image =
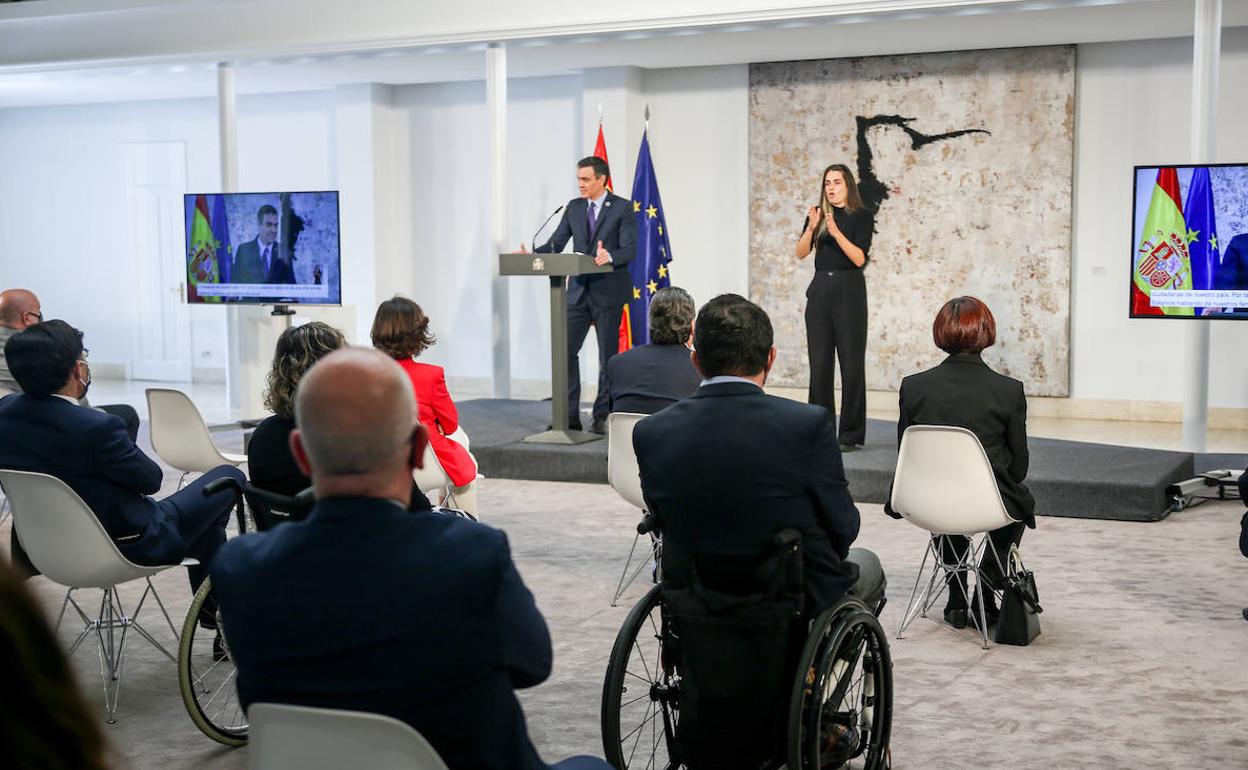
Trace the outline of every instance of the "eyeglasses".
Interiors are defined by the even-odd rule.
[[[89,349],[84,347],[81,352],[80,359],[85,362],[89,359]]]
[[[37,311],[27,311],[28,315],[33,315],[37,318],[39,323],[43,323],[43,316],[41,312]]]

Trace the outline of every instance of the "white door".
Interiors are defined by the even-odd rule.
[[[185,269],[183,196],[186,191],[185,145],[182,141],[125,143],[121,145],[125,185],[124,198],[127,242],[131,256],[134,293],[128,300],[133,310],[133,335],[130,373],[134,380],[188,381],[192,379],[191,326],[189,308],[185,301]]]

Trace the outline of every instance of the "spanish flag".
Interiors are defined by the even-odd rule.
[[[188,302],[199,301],[197,288],[200,283],[219,283],[219,269],[217,255],[218,244],[210,223],[207,196],[199,194],[196,198],[188,246],[187,270]],[[204,301],[213,302],[221,302],[221,297],[207,297]]]
[[[1189,290],[1193,288],[1188,232],[1182,209],[1180,190],[1176,169],[1172,167],[1159,168],[1148,211],[1134,257],[1131,311],[1133,316],[1150,315],[1193,316],[1195,309],[1188,307],[1153,307],[1149,299],[1153,290]]]

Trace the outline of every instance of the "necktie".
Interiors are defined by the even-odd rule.
[[[588,209],[588,230],[590,242],[589,247],[589,252],[592,253],[595,249],[595,245],[593,242],[596,226],[596,202],[590,201]]]
[[[266,246],[263,255],[266,277],[269,271],[270,267],[271,246]]]

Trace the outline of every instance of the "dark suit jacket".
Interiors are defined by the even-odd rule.
[[[1231,240],[1222,256],[1221,265],[1215,269],[1214,288],[1224,290],[1248,290],[1248,232],[1234,236]],[[1236,312],[1241,312],[1248,309],[1243,307],[1235,307]]]
[[[837,601],[857,580],[857,567],[844,559],[859,530],[859,513],[849,494],[835,429],[824,408],[767,395],[755,385],[739,381],[704,385],[692,396],[638,422],[633,434],[647,510],[659,518],[665,538],[682,551],[696,553],[750,553],[767,549],[776,531],[790,527],[802,531],[807,595],[814,605],[807,609],[816,613]]]
[[[581,197],[569,202],[558,225],[549,240],[534,250],[539,253],[557,253],[563,250],[568,241],[572,240],[574,252],[596,254],[598,240],[602,242],[604,247],[612,256],[612,272],[573,277],[569,282],[568,293],[569,304],[579,302],[581,295],[587,293],[591,301],[601,305],[626,304],[632,297],[632,281],[628,266],[635,256],[636,222],[631,201],[609,192],[598,215],[594,234],[588,232],[588,201]]]
[[[127,558],[139,564],[167,564],[180,562],[185,548],[175,520],[150,495],[160,490],[163,474],[161,468],[128,438],[123,421],[114,415],[78,406],[55,396],[40,398],[18,393],[0,400],[0,468],[52,474],[66,483],[85,501]]]
[[[549,677],[552,663],[551,643],[545,622],[512,563],[506,536],[499,530],[461,518],[432,513],[408,513],[390,500],[344,497],[318,501],[307,520],[232,539],[223,546],[211,563],[211,575],[237,671],[238,694],[244,707],[258,701],[370,711],[401,719],[419,730],[451,768],[545,768],[529,739],[514,688],[532,687]]]
[[[681,344],[671,345],[646,344],[612,356],[607,363],[609,411],[651,414],[693,394],[700,385],[701,377],[693,366],[688,348]]]
[[[1003,501],[1010,516],[1034,528],[1034,499],[1023,482],[1027,475],[1029,460],[1026,432],[1026,400],[1021,382],[997,373],[987,366],[978,354],[953,354],[933,369],[903,378],[899,394],[900,416],[898,423],[898,442],[907,427],[914,424],[959,426],[970,430],[978,437],[992,466]]]
[[[280,242],[273,242],[271,260],[267,272],[262,260],[260,247],[257,238],[240,244],[236,252],[231,274],[231,283],[255,283],[292,284],[296,283],[292,266]]]

